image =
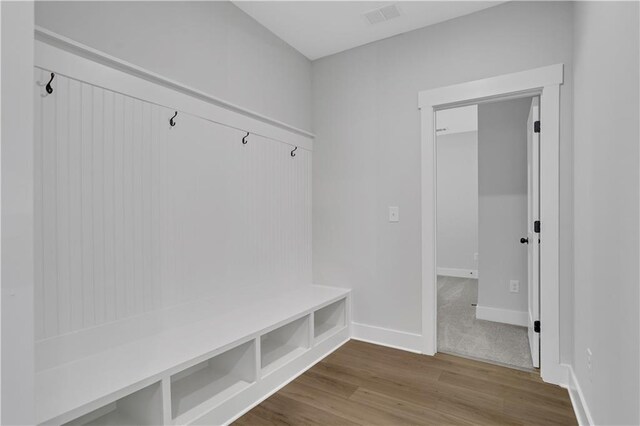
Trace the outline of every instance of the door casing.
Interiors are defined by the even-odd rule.
[[[539,241],[538,234],[535,229],[535,222],[539,220],[539,175],[540,171],[539,162],[539,138],[535,128],[539,118],[539,98],[533,96],[527,122],[527,236],[528,240],[527,249],[527,294],[528,298],[527,302],[528,338],[533,366],[539,369],[540,363],[539,349],[540,345],[539,333],[535,332],[535,324],[539,317]]]
[[[436,194],[436,153],[435,114],[437,110],[491,101],[534,96],[540,96],[540,119],[541,123],[540,140],[540,217],[541,225],[540,240],[540,314],[541,328],[540,341],[541,351],[540,358],[542,379],[547,382],[566,386],[568,379],[568,369],[560,362],[559,279],[559,172],[560,124],[560,86],[563,82],[563,64],[548,66],[419,92],[418,103],[421,113],[421,184],[422,206],[422,353],[433,356],[437,351],[437,300],[436,219],[437,215]]]

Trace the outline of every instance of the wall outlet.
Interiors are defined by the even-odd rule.
[[[389,216],[389,222],[399,222],[399,207],[395,206],[389,206],[389,212],[388,210]]]
[[[509,291],[513,293],[519,293],[519,281],[517,280],[510,280]]]
[[[592,352],[590,348],[587,348],[586,350],[587,356],[586,360],[587,364],[588,377],[591,382],[592,378]]]
[[[479,253],[474,253],[474,259],[476,262],[479,261]]]

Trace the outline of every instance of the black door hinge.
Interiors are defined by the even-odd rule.
[[[534,133],[540,133],[540,121],[535,121],[534,124]]]
[[[540,333],[540,321],[538,320],[536,321],[534,321],[534,332],[539,333]]]
[[[534,221],[534,232],[536,233],[540,233],[540,221]]]

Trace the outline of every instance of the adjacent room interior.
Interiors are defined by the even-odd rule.
[[[0,422],[4,425],[340,425],[529,424],[640,425],[640,11],[639,2],[434,1],[396,2],[344,1],[1,1],[1,305]]]
[[[528,162],[533,160],[528,152],[528,124],[533,98],[526,96],[518,99],[501,100],[438,111],[436,115],[437,163],[438,352],[445,352],[530,370],[535,367],[527,329],[529,313],[528,240],[527,234],[528,212]],[[535,319],[539,319],[539,312],[534,312]]]

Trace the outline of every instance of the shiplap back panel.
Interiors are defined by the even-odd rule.
[[[251,134],[245,146],[240,142],[246,133],[179,112],[174,128],[167,122],[175,111],[56,74],[53,94],[44,97],[42,87],[36,86],[35,171],[36,247],[36,338],[40,340],[104,324],[197,298],[223,295],[238,289],[264,288],[283,289],[311,283],[311,152],[299,148],[291,158],[291,146]],[[48,82],[49,73],[36,68],[36,82]]]

